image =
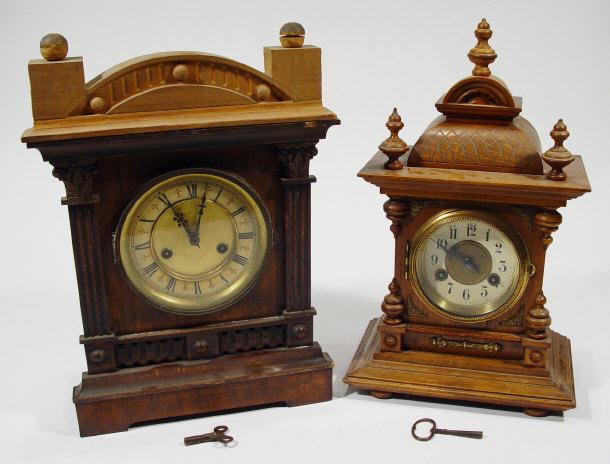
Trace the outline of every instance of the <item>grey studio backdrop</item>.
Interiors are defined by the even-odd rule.
[[[0,402],[0,453],[6,462],[117,462],[353,462],[475,462],[497,463],[551,459],[555,462],[609,462],[610,452],[604,442],[610,415],[608,311],[608,182],[604,179],[610,165],[606,154],[610,37],[610,4],[605,1],[386,1],[297,1],[219,2],[203,1],[65,1],[4,2],[0,21],[5,39],[3,48],[0,193],[2,209],[0,287],[3,363]],[[306,43],[322,47],[324,105],[337,113],[343,125],[331,128],[310,168],[318,180],[312,189],[312,303],[317,308],[314,336],[335,361],[332,402],[292,408],[275,407],[134,428],[128,432],[80,439],[71,393],[86,365],[78,337],[82,332],[67,211],[59,202],[65,190],[36,150],[28,150],[19,140],[22,131],[32,125],[27,60],[39,58],[38,41],[49,32],[63,33],[70,45],[70,56],[84,56],[86,80],[131,57],[162,51],[191,50],[222,55],[263,70],[263,45],[278,45],[278,30],[286,21],[299,21],[306,29]],[[370,318],[377,317],[393,270],[393,240],[382,207],[385,197],[355,175],[388,135],[385,123],[395,105],[406,125],[400,135],[411,145],[437,114],[434,104],[440,95],[473,69],[465,54],[477,43],[472,32],[484,16],[494,32],[490,44],[499,56],[490,67],[523,102],[523,114],[538,130],[544,150],[553,145],[548,132],[561,116],[572,133],[565,146],[583,157],[594,192],[572,201],[562,210],[563,222],[548,252],[544,289],[554,330],[571,338],[578,408],[559,415],[534,419],[514,410],[408,398],[376,399],[348,389],[341,380]],[[410,438],[410,424],[422,417],[433,417],[440,427],[485,431],[484,440],[440,436],[425,444]],[[220,423],[228,425],[238,444],[233,449],[211,444],[183,447],[182,437],[207,432]]]

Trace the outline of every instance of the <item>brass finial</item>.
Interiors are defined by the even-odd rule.
[[[550,134],[556,144],[543,154],[542,158],[552,169],[546,175],[547,178],[554,181],[563,181],[567,179],[567,174],[563,173],[563,168],[575,160],[570,151],[563,147],[563,143],[570,135],[562,119],[559,119]]]
[[[472,48],[468,54],[470,61],[476,65],[472,72],[473,76],[488,76],[492,74],[488,67],[492,63],[493,63],[497,56],[494,49],[489,46],[488,41],[491,37],[493,33],[484,17],[477,27],[474,33],[478,41],[474,48]]]
[[[403,164],[399,161],[399,157],[406,153],[409,149],[406,143],[398,136],[398,132],[405,126],[395,107],[387,122],[386,126],[391,133],[391,136],[382,142],[379,148],[389,159],[384,165],[385,169],[398,170],[403,168]]]
[[[48,61],[59,61],[66,57],[68,52],[68,43],[64,36],[56,33],[52,33],[44,36],[40,42],[40,52],[44,59]]]
[[[305,30],[301,24],[294,22],[289,22],[284,24],[280,30],[280,42],[283,48],[300,48],[304,42]]]

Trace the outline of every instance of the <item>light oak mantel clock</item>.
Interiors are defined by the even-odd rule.
[[[264,48],[265,73],[221,56],[192,52],[158,53],[121,63],[85,84],[82,58],[67,58],[67,41],[58,34],[47,35],[40,44],[44,59],[29,62],[34,126],[22,135],[28,147],[37,148],[67,189],[62,203],[68,207],[84,332],[80,340],[84,347],[88,369],[73,395],[82,437],[125,430],[134,423],[279,402],[294,406],[331,399],[332,361],[314,340],[310,266],[310,187],[315,178],[309,174],[309,162],[317,153],[316,144],[338,120],[321,102],[321,50],[303,43],[305,30],[297,23],[287,23],[280,32],[282,46]]]
[[[545,254],[563,218],[557,210],[571,200],[591,190],[581,158],[562,146],[569,134],[562,119],[550,131],[555,145],[543,154],[536,130],[521,116],[522,98],[513,96],[505,84],[488,70],[497,55],[487,42],[493,33],[484,19],[474,33],[479,43],[467,54],[475,66],[472,75],[461,80],[439,99],[435,106],[442,115],[436,118],[411,148],[397,135],[404,125],[395,109],[386,124],[392,135],[379,146],[380,150],[360,172],[359,176],[380,188],[380,193],[389,197],[384,206],[395,241],[395,266],[389,290],[382,303],[383,317],[371,321],[343,381],[383,399],[398,393],[521,407],[528,415],[545,415],[549,410],[562,411],[575,407],[570,341],[550,328],[551,320],[543,290]]]

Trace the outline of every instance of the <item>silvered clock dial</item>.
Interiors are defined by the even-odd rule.
[[[528,277],[529,261],[527,251],[521,239],[511,226],[492,214],[471,210],[447,210],[433,217],[423,226],[414,238],[410,262],[416,291],[428,306],[445,317],[467,321],[480,321],[495,316],[508,307],[523,293]]]

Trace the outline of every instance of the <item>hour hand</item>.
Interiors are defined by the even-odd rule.
[[[174,206],[169,200],[165,194],[161,194],[159,197],[160,200],[172,210],[174,214],[173,219],[177,223],[178,227],[180,227],[184,229],[191,243],[193,239],[192,237],[192,233],[188,227],[188,221],[184,218],[184,214],[176,210]]]
[[[173,220],[176,221],[177,225],[185,230],[190,241],[192,241],[192,234],[188,227],[188,222],[184,217],[183,213],[180,213],[176,211],[176,210],[172,208],[174,212],[174,215]]]

